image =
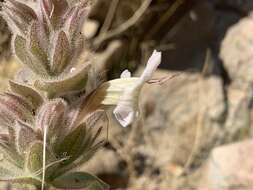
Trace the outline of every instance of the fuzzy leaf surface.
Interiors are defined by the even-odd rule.
[[[109,188],[109,186],[101,180],[98,178],[88,173],[82,172],[70,172],[72,173],[68,173],[57,178],[53,181],[53,185],[57,188],[66,189],[81,189],[86,188],[90,190],[108,190]]]

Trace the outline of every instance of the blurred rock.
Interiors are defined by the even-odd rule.
[[[253,167],[253,156],[252,152],[253,146],[253,140],[248,140],[237,143],[228,145],[215,148],[210,155],[208,163],[205,172],[202,173],[206,175],[203,182],[202,180],[202,185],[198,190],[236,190],[253,190],[253,175],[252,171]]]
[[[224,139],[222,126],[225,120],[226,111],[227,107],[226,106],[222,80],[218,77],[212,76],[208,77],[204,77],[200,74],[181,74],[161,85],[155,84],[151,85],[147,85],[143,92],[144,95],[141,101],[144,107],[144,110],[152,111],[151,113],[144,112],[146,116],[144,123],[146,134],[149,135],[150,142],[154,143],[153,146],[158,146],[153,150],[160,152],[156,156],[155,160],[161,165],[172,162],[184,166],[190,156],[196,140],[198,141],[197,149],[193,156],[203,159],[204,154],[217,143],[220,143]],[[155,78],[167,77],[172,76],[174,72],[161,71],[156,73]],[[153,111],[146,108],[151,106],[149,104],[154,104]],[[198,165],[196,159],[194,164]]]
[[[230,28],[222,44],[221,53],[221,57],[224,62],[224,65],[231,79],[237,83],[248,83],[253,82],[253,75],[252,77],[253,69],[253,47],[252,43],[253,39],[252,33],[253,27],[253,16],[250,16],[243,19],[237,24]]]
[[[8,87],[8,83],[9,79],[12,79],[17,71],[20,67],[20,66],[14,58],[10,59],[7,60],[5,58],[0,64],[0,92],[7,89]]]
[[[253,133],[252,128],[253,125],[252,120],[253,116],[252,112],[253,104],[253,79],[252,75],[253,71],[253,48],[252,44],[253,38],[250,31],[253,29],[253,20],[252,16],[248,16],[230,28],[222,44],[220,56],[223,61],[224,66],[231,80],[230,84],[227,88],[227,103],[229,108],[226,122],[225,126],[227,133],[231,137],[235,140],[236,138],[240,138],[240,136],[245,136],[246,133],[251,137]]]

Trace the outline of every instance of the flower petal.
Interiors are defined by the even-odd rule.
[[[149,60],[145,69],[143,73],[137,82],[132,86],[126,87],[121,97],[120,98],[118,103],[116,107],[113,112],[117,120],[123,127],[127,127],[129,125],[134,121],[138,114],[138,108],[139,110],[138,101],[139,97],[142,87],[145,83],[146,81],[150,80],[150,79],[157,68],[161,62],[161,52],[158,52],[155,50]],[[127,75],[127,71],[126,71],[122,73],[122,77]]]
[[[130,70],[124,70],[121,74],[120,78],[131,78],[131,72],[128,71]]]
[[[139,96],[141,89],[142,86],[134,86],[130,88],[128,88],[124,91],[122,96],[121,96],[117,105],[113,112],[118,122],[124,127],[126,127],[132,123],[136,117],[138,112],[138,102]]]
[[[151,79],[152,76],[155,71],[158,67],[161,62],[161,56],[162,56],[161,52],[159,52],[155,50],[154,50],[152,55],[151,56],[148,61],[145,69],[140,78],[143,83],[146,82]]]
[[[127,106],[122,105],[118,106],[117,106],[113,112],[115,116],[115,117],[120,124],[124,127],[126,127],[131,124],[134,120],[135,118],[135,114],[136,116],[135,112],[131,106]]]

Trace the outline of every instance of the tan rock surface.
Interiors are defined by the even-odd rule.
[[[234,190],[232,189],[241,190],[239,189],[248,190],[253,190],[253,161],[252,163],[253,157],[252,153],[253,145],[253,140],[247,140],[241,142],[223,146],[215,148],[212,152],[209,159],[204,175],[205,175],[205,181],[200,188],[201,190],[205,188],[209,190]]]
[[[3,60],[0,64],[0,92],[2,92],[2,91],[7,89],[8,87],[8,83],[9,79],[12,79],[20,66],[17,62],[17,61],[13,59],[5,60],[7,59]]]

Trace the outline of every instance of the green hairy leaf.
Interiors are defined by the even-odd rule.
[[[109,188],[109,186],[96,177],[90,174],[83,172],[75,172],[71,173],[68,173],[55,179],[53,182],[53,185],[58,188],[67,189],[78,189],[85,188],[91,190],[108,190]]]

